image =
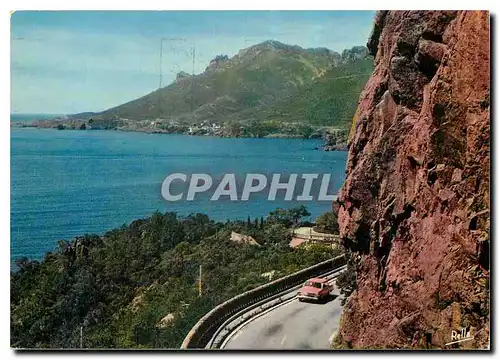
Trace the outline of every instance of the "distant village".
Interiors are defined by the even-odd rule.
[[[188,134],[192,135],[201,130],[210,134],[214,134],[220,131],[221,130],[221,126],[217,124],[213,123],[205,122],[201,122],[199,126],[189,126],[188,129]]]
[[[243,123],[231,121],[221,124],[207,120],[202,121],[196,124],[183,123],[175,119],[155,119],[135,120],[117,117],[113,119],[60,117],[52,120],[38,120],[31,123],[12,123],[11,127],[22,127],[51,128],[61,130],[112,130],[167,134],[178,134],[200,136],[237,137],[258,138],[266,137],[287,138],[321,138],[325,140],[325,145],[316,149],[328,151],[347,151],[347,140],[348,134],[347,130],[328,127],[315,127],[303,124],[283,122],[276,122],[271,125],[265,122]]]

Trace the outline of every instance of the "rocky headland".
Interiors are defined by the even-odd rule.
[[[340,234],[346,247],[356,261],[356,290],[351,296],[344,310],[339,335],[339,342],[350,348],[484,348],[489,347],[490,199],[490,20],[488,11],[381,11],[377,13],[368,46],[375,59],[375,69],[361,95],[350,140],[346,179],[339,196],[340,205],[339,216]],[[452,332],[466,329],[474,339],[450,345]]]

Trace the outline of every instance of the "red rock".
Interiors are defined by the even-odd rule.
[[[489,13],[481,11],[385,11],[377,13],[368,46],[375,59],[375,69],[360,97],[354,130],[350,135],[346,180],[339,194],[339,219],[340,233],[345,245],[361,258],[357,271],[357,288],[345,307],[340,330],[341,339],[355,348],[398,348],[443,347],[450,341],[451,331],[470,324],[476,334],[473,340],[457,344],[463,348],[483,348],[489,345],[489,303],[488,282],[484,280],[489,274],[489,236],[490,72]]]
[[[415,56],[415,60],[422,71],[430,76],[434,75],[445,53],[447,48],[444,44],[435,42],[430,40],[421,39],[419,42],[417,52]]]

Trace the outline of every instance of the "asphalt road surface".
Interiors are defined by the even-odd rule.
[[[342,311],[341,300],[342,296],[338,296],[339,290],[335,287],[330,300],[325,303],[318,303],[300,302],[296,299],[267,313],[247,324],[233,335],[224,347],[224,349],[258,350],[263,349],[282,349],[311,350],[330,349],[330,341],[333,333],[338,329],[340,317]]]

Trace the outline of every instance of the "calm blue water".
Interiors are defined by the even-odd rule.
[[[230,139],[105,131],[65,131],[24,128],[12,128],[11,133],[11,261],[20,256],[39,259],[46,252],[54,249],[59,239],[69,240],[85,233],[102,233],[141,217],[149,216],[155,211],[175,211],[181,214],[203,212],[218,220],[265,216],[277,207],[292,207],[297,202],[285,202],[279,192],[275,202],[267,201],[267,192],[251,198],[248,202],[210,201],[211,192],[195,201],[166,202],[161,196],[161,184],[167,175],[173,173],[204,173],[212,175],[215,183],[225,173],[235,173],[238,179],[243,179],[246,173],[281,174],[332,173],[330,193],[335,193],[343,182],[346,157],[346,152],[324,152],[313,149],[323,142],[319,140],[278,139]],[[303,202],[314,217],[330,209],[330,202]]]

